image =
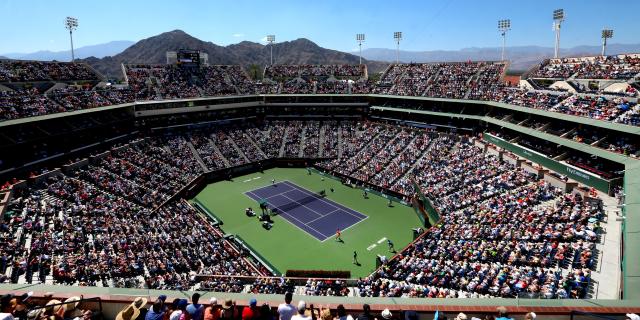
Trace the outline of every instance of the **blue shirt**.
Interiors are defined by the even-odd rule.
[[[195,304],[190,304],[186,307],[186,311],[191,315],[192,319],[193,320],[203,320],[203,316],[204,308],[202,304],[198,304],[194,305]]]
[[[164,311],[161,311],[157,313],[152,309],[154,308],[150,308],[146,314],[145,316],[145,320],[162,320],[164,315]]]

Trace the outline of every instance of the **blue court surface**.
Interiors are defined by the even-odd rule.
[[[292,183],[288,181],[283,181],[277,183],[244,193],[252,199],[258,201],[265,200],[270,209],[276,208],[280,216],[317,239],[323,241],[333,236],[335,236],[337,229],[344,230],[361,221],[368,217],[361,213],[332,201]]]

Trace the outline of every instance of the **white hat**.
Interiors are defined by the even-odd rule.
[[[209,301],[211,303],[209,304],[216,305],[217,305],[217,298],[213,297],[211,297]]]
[[[381,314],[384,319],[391,319],[392,315],[391,311],[388,309],[384,309]]]
[[[467,315],[461,312],[456,316],[456,318],[454,319],[461,320],[467,320]]]
[[[306,302],[302,300],[300,302],[299,300],[298,307],[298,311],[299,313],[303,313],[306,309]]]
[[[640,316],[634,313],[627,313],[626,316],[627,317],[632,320],[640,320]]]

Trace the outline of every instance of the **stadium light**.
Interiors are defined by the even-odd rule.
[[[71,17],[66,17],[65,22],[65,27],[68,31],[69,30],[71,46],[71,51],[72,57],[71,62],[74,62],[75,58],[74,53],[74,48],[73,43],[72,32],[77,29],[78,25],[78,21],[77,18]]]
[[[267,35],[267,42],[269,42],[270,46],[270,65],[273,65],[273,44],[275,41],[275,35]]]
[[[360,66],[362,63],[362,44],[365,40],[365,34],[356,34],[356,39],[358,43],[359,47],[359,53],[360,57],[359,62]]]
[[[503,39],[502,48],[501,61],[504,61],[505,59],[506,36],[506,32],[510,30],[511,26],[511,22],[509,18],[504,20],[499,20],[498,23],[498,29],[501,33]]]
[[[611,29],[603,29],[601,35],[603,43],[602,46],[602,56],[604,56],[606,55],[606,51],[607,39],[609,39],[613,37],[613,30]]]
[[[561,24],[564,20],[564,18],[565,18],[563,9],[558,9],[553,11],[553,19],[554,21],[553,26],[553,30],[554,30],[556,34],[555,45],[554,58],[558,58],[559,56],[560,40],[560,34]]]
[[[399,64],[399,48],[400,42],[402,39],[402,32],[394,32],[394,40],[396,41],[397,45],[396,63]]]

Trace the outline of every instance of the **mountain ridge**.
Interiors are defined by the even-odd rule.
[[[101,58],[91,57],[81,60],[88,63],[98,71],[110,78],[122,78],[120,63],[131,64],[137,63],[154,64],[164,64],[166,60],[166,52],[185,48],[199,50],[208,54],[210,64],[237,64],[245,67],[256,65],[260,70],[269,63],[270,51],[268,46],[256,42],[244,41],[226,46],[222,46],[198,39],[181,30],[172,30],[139,41],[118,54]],[[279,64],[357,64],[359,60],[358,56],[352,54],[320,47],[309,39],[301,38],[294,40],[277,43],[273,45],[273,51],[274,63]],[[389,63],[374,61],[363,60],[371,70],[380,71],[386,67]]]
[[[75,48],[74,52],[76,59],[81,59],[93,56],[100,58],[117,54],[136,42],[132,41],[126,40],[118,40],[105,43]],[[2,53],[0,55],[10,59],[25,60],[58,61],[71,61],[71,50],[56,51],[44,50],[40,50],[29,53]]]

